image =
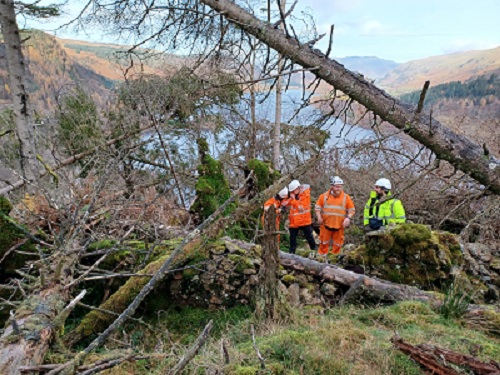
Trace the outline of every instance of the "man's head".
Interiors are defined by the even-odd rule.
[[[344,184],[343,180],[338,176],[333,176],[335,177],[330,177],[331,190],[335,196],[339,195],[343,188],[343,184]]]
[[[375,192],[379,195],[384,195],[388,193],[391,190],[392,186],[390,180],[389,180],[385,178],[379,178],[375,183]]]
[[[288,188],[286,187],[279,191],[280,192],[276,195],[276,199],[281,200],[288,198],[289,195]]]
[[[299,181],[298,180],[294,180],[288,185],[288,189],[290,193],[293,193],[298,194],[300,191],[300,187],[301,185]]]

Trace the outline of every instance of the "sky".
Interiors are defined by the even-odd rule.
[[[401,63],[433,56],[448,54],[463,51],[488,49],[500,46],[500,0],[298,0],[297,11],[306,10],[314,16],[319,33],[328,33],[317,46],[325,52],[331,23],[335,28],[331,56],[336,57],[359,56],[372,56]],[[74,34],[69,30],[64,32],[58,31],[56,35],[65,38],[85,40],[93,42],[101,42],[116,43],[115,39],[109,36],[103,37],[104,32],[93,30],[85,34]],[[56,28],[61,21],[50,20],[42,24],[28,24],[28,26],[49,30]],[[75,15],[82,2],[70,0],[71,10]],[[292,4],[292,0],[287,0],[288,5]]]

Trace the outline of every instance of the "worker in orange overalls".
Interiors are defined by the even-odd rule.
[[[302,230],[312,252],[315,251],[317,247],[312,232],[311,202],[310,201],[310,185],[303,185],[297,180],[293,180],[288,187],[290,194],[290,198],[287,205],[290,207],[289,216],[290,247],[289,251],[291,254],[295,254],[297,246],[297,237],[300,229]]]
[[[264,203],[264,212],[262,216],[262,223],[264,226],[264,216],[266,211],[268,211],[271,206],[274,206],[276,211],[276,230],[279,230],[280,225],[281,213],[285,206],[287,205],[289,197],[289,192],[286,186],[277,194],[273,197],[268,200]],[[278,236],[278,242],[279,240],[279,234]]]
[[[355,213],[355,209],[354,204],[350,196],[343,191],[343,181],[340,177],[337,176],[330,178],[331,187],[330,190],[322,194],[317,201],[315,207],[315,211],[320,228],[320,244],[318,253],[324,257],[325,261],[330,248],[333,254],[340,254],[341,248],[344,242],[344,231],[349,225]]]

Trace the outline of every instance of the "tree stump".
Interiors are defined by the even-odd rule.
[[[275,321],[279,319],[280,315],[280,303],[278,287],[278,273],[280,261],[279,258],[279,241],[278,232],[276,226],[276,213],[272,206],[264,215],[264,238],[262,246],[262,257],[263,263],[259,272],[259,285],[256,292],[256,314],[259,319],[269,321]]]

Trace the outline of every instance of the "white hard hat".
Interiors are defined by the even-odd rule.
[[[286,187],[284,188],[280,191],[279,191],[278,195],[283,199],[288,197],[289,191],[288,193],[288,188]]]
[[[335,177],[330,177],[330,184],[333,185],[343,185],[344,183],[342,179],[338,176],[333,176]]]
[[[300,187],[301,184],[300,183],[298,180],[293,180],[288,186],[288,190],[291,191],[292,191]]]
[[[392,186],[390,181],[388,179],[384,178],[380,178],[375,182],[375,186],[379,186],[384,188],[388,190],[391,190]]]

